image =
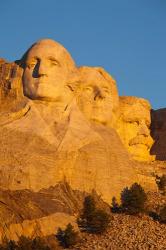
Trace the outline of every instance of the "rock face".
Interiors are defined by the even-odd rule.
[[[77,190],[72,190],[70,186],[66,182],[62,182],[57,185],[53,187],[47,189],[43,189],[38,192],[34,192],[26,189],[22,190],[17,190],[13,191],[9,190],[0,190],[0,198],[1,202],[0,209],[0,241],[3,241],[4,238],[11,239],[17,241],[21,235],[28,237],[36,237],[38,236],[43,237],[48,235],[55,234],[58,227],[65,227],[69,222],[73,224],[77,229],[76,221],[76,217],[79,213],[82,208],[82,206],[84,199],[88,194]],[[108,205],[101,200],[99,196],[95,193],[92,193],[93,196],[98,208],[105,209],[109,212],[110,210]]]
[[[151,150],[151,153],[156,155],[156,158],[157,160],[166,161],[166,109],[164,108],[165,109],[153,110],[152,113],[152,127],[151,125],[152,133],[152,137],[153,137],[155,142]]]
[[[122,190],[135,182],[139,183],[147,190],[156,190],[155,171],[153,164],[141,163],[135,161],[125,148],[123,144],[123,133],[129,134],[130,130],[133,137],[137,136],[138,125],[132,129],[124,130],[125,126],[121,119],[120,126],[116,123],[119,117],[119,98],[115,80],[102,68],[81,67],[77,68],[71,56],[63,46],[51,40],[45,39],[36,43],[26,52],[21,60],[14,63],[1,62],[0,71],[1,108],[0,117],[0,168],[1,207],[0,212],[1,230],[1,239],[5,237],[15,239],[17,235],[33,236],[36,227],[40,229],[38,232],[44,235],[55,233],[56,223],[50,223],[53,219],[59,221],[57,213],[64,218],[65,223],[75,220],[71,217],[79,211],[86,193],[90,193],[94,190],[105,201],[110,203],[113,196],[119,198]],[[131,112],[140,113],[139,122],[144,125],[144,131],[139,138],[127,138],[138,143],[144,146],[134,148],[146,160],[150,158],[149,152],[152,142],[148,129],[145,125],[146,117],[149,126],[150,120],[150,107],[145,113],[140,107],[140,97],[134,111],[128,111],[126,116],[131,118]],[[118,135],[114,128],[123,130],[122,134]],[[68,183],[69,190],[60,183]],[[146,140],[140,143],[140,137]],[[65,213],[70,215],[67,220]],[[123,114],[127,111],[125,107]],[[62,191],[57,195],[58,190]]]
[[[35,237],[39,236],[42,237],[56,232],[56,229],[60,226],[65,227],[68,222],[76,223],[73,214],[77,214],[81,206],[84,195],[80,192],[76,192],[72,191],[70,187],[66,183],[62,183],[54,187],[50,187],[49,189],[44,189],[39,192],[33,192],[29,190],[12,191],[6,190],[7,191],[0,190],[0,197],[1,201],[0,212],[0,238],[1,242],[4,238],[11,239],[17,241],[21,235],[28,237]]]
[[[21,81],[22,73],[22,69],[18,66],[18,62],[16,63],[9,63],[4,60],[5,59],[0,59],[0,126],[3,125],[7,124],[21,117],[27,112],[26,103],[27,101],[23,94],[22,82]]]
[[[114,125],[117,111],[119,103],[119,99],[117,87],[115,80],[101,67],[88,67],[84,66],[79,68],[79,85],[77,89],[77,93],[76,97],[78,106],[87,119],[93,122],[106,125]]]
[[[12,122],[1,129],[0,156],[1,175],[4,177],[1,180],[1,187],[14,190],[23,189],[30,189],[38,192],[42,188],[47,188],[51,185],[53,186],[64,179],[66,179],[73,189],[76,189],[89,192],[94,189],[106,200],[109,202],[112,196],[118,195],[126,185],[130,185],[137,180],[136,170],[132,167],[132,162],[122,144],[116,133],[113,129],[107,129],[101,125],[92,125],[87,123],[85,119],[76,107],[72,109],[68,119],[53,127],[45,124],[41,118],[35,105],[33,104],[25,115],[21,118]]]
[[[0,104],[0,111],[3,112],[11,111],[15,111],[16,107],[19,108],[19,104],[22,100],[23,96],[22,91],[21,79],[22,73],[22,69],[16,64],[18,63],[9,63],[3,59],[0,59]]]
[[[155,159],[155,157],[151,155],[150,154],[150,150],[153,144],[153,140],[150,134],[151,117],[151,113],[150,112],[151,108],[150,103],[146,100],[142,98],[133,97],[129,97],[125,96],[126,97],[120,97],[120,115],[117,123],[117,130],[125,146],[129,152],[130,152],[134,159],[141,161],[151,161]]]

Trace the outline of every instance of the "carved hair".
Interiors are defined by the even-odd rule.
[[[36,42],[25,52],[20,61],[20,66],[23,68],[25,68],[26,64],[26,60],[29,52],[30,52],[30,50],[36,46],[43,45],[48,45],[48,43],[52,46],[54,47],[61,52],[62,56],[64,59],[65,66],[70,70],[74,70],[76,66],[75,67],[75,63],[74,61],[69,53],[62,45],[55,41],[50,39],[43,39],[41,40],[40,40]]]
[[[131,106],[139,103],[141,105],[145,108],[149,110],[151,109],[151,105],[149,101],[145,99],[136,97],[134,96],[120,96],[119,98],[120,104],[120,108],[124,109],[122,108],[124,107],[125,108],[126,105]]]
[[[49,45],[54,47],[60,52],[63,59],[63,63],[66,69],[67,67],[68,71],[68,77],[66,85],[73,91],[76,87],[78,84],[78,75],[77,71],[78,71],[74,61],[71,56],[70,54],[62,45],[55,41],[50,39],[42,39],[33,44],[25,53],[20,60],[16,62],[21,68],[25,69],[26,65],[26,61],[28,54],[31,50],[33,48],[36,46],[45,45]]]

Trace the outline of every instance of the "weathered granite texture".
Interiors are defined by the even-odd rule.
[[[151,155],[150,154],[150,150],[154,142],[150,134],[151,116],[151,107],[150,103],[146,100],[142,98],[127,96],[123,96],[125,97],[120,97],[120,113],[119,118],[117,122],[117,128],[118,134],[119,134],[122,141],[129,152],[130,152],[134,159],[141,161],[151,161],[155,159],[155,157]]]
[[[10,63],[4,60],[5,59],[0,59],[0,110],[2,113],[10,111],[16,111],[19,109],[20,105],[25,105],[23,104],[22,103],[24,98],[23,95],[23,91],[21,79],[23,70],[18,65],[16,62]]]
[[[115,81],[103,68],[99,67],[91,67],[83,66],[79,68],[79,84],[76,93],[76,97],[78,106],[87,119],[93,123],[97,123],[105,125],[109,125],[113,127],[115,123],[119,104],[119,98],[117,86]]]
[[[42,189],[38,192],[34,192],[28,189],[11,191],[12,190],[0,190],[0,242],[4,240],[5,238],[10,239],[17,241],[21,235],[32,238],[37,236],[42,237],[50,235],[55,234],[58,227],[65,228],[69,222],[73,224],[78,231],[78,227],[76,223],[76,216],[78,216],[83,206],[83,202],[88,193],[76,190],[72,190],[70,186],[64,181],[60,183],[53,187],[53,185],[47,189]],[[93,190],[92,195],[95,201],[96,205],[99,209],[103,209],[110,213],[110,208]]]
[[[9,238],[14,239],[21,234],[33,236],[35,228],[39,228],[44,236],[55,232],[56,225],[55,220],[59,221],[58,212],[65,222],[74,221],[73,217],[80,208],[81,201],[75,196],[79,192],[83,200],[83,194],[92,192],[94,189],[103,200],[110,203],[113,196],[119,197],[123,188],[137,182],[141,184],[146,190],[156,190],[155,176],[156,172],[154,165],[143,162],[141,163],[132,159],[133,153],[129,154],[130,148],[125,149],[124,145],[123,136],[129,135],[130,129],[125,130],[124,120],[121,119],[124,115],[131,118],[131,114],[140,114],[139,121],[146,129],[146,133],[142,134],[145,140],[142,148],[134,147],[140,157],[135,158],[139,160],[144,156],[143,160],[152,159],[149,152],[153,141],[149,134],[150,108],[143,110],[140,106],[140,97],[134,109],[126,113],[127,109],[122,109],[122,100],[119,107],[119,99],[116,82],[102,67],[77,67],[69,53],[63,46],[52,40],[44,39],[34,44],[24,55],[21,60],[14,63],[0,62],[0,88],[1,92],[0,129],[0,179],[1,197],[0,220],[2,226],[0,230],[2,239],[5,235]],[[58,197],[50,191],[64,181],[69,184],[71,191],[67,193],[61,192]],[[132,137],[137,136],[137,124],[132,131]],[[145,125],[145,121],[148,116],[148,129]],[[65,217],[68,212],[71,217]]]
[[[151,153],[156,155],[156,159],[162,161],[166,161],[166,109],[164,108],[162,109],[156,110],[152,110],[152,119],[151,130],[151,134],[155,142],[151,149]]]

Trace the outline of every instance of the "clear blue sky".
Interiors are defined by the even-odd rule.
[[[102,66],[117,80],[120,95],[133,95],[149,99],[154,109],[164,107],[166,107],[166,0],[0,0],[0,56],[10,61],[19,59],[29,46],[38,39],[45,38],[51,38],[63,44],[69,51],[72,55],[77,65]]]

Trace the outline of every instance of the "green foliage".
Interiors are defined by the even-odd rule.
[[[11,240],[7,243],[6,248],[4,246],[4,250],[17,250],[18,248],[17,249],[17,244],[12,240]]]
[[[129,214],[137,214],[144,211],[145,201],[146,203],[147,197],[147,196],[143,188],[139,184],[135,183],[129,188],[127,187],[122,191],[121,195],[121,199],[122,207],[123,211]]]
[[[49,247],[45,245],[44,241],[40,238],[38,237],[32,240],[28,238],[24,237],[22,237],[19,239],[18,246],[18,250],[32,250],[30,249],[35,250],[50,250],[50,248]]]
[[[84,201],[83,208],[82,218],[88,220],[90,218],[91,218],[92,215],[96,209],[95,204],[94,198],[90,195],[86,197],[85,197]]]
[[[111,203],[112,207],[111,205],[111,211],[114,213],[120,213],[121,212],[121,208],[116,199],[116,197],[113,197],[112,200],[112,205]]]
[[[85,197],[84,203],[83,212],[80,219],[80,225],[86,229],[88,231],[94,233],[103,233],[107,228],[109,224],[110,220],[110,216],[103,210],[97,209],[96,206],[95,202],[92,196],[88,195],[90,196]]]
[[[159,221],[165,224],[166,224],[166,204],[165,206],[161,208],[159,215]]]
[[[75,232],[73,226],[69,223],[66,228],[67,229],[63,230],[60,228],[59,227],[56,237],[57,235],[57,238],[60,242],[63,247],[68,248],[75,245],[78,241],[79,240],[78,233],[79,232]]]
[[[166,191],[166,175],[164,175],[160,176],[162,177],[156,176],[156,182],[160,191],[165,195]]]
[[[31,250],[32,248],[33,240],[30,239],[26,237],[22,236],[22,238],[21,236],[18,242],[18,249],[21,250],[19,249],[26,250],[24,249]]]
[[[42,239],[38,238],[36,238],[32,240],[29,238],[25,238],[27,237],[22,236],[17,243],[13,241],[10,241],[6,242],[3,246],[0,246],[0,250],[50,250],[50,248],[46,245]]]
[[[87,221],[87,226],[89,227],[90,231],[91,232],[95,233],[99,233],[99,234],[104,232],[107,229],[110,222],[110,217],[106,212],[102,210],[96,209],[91,216]]]

